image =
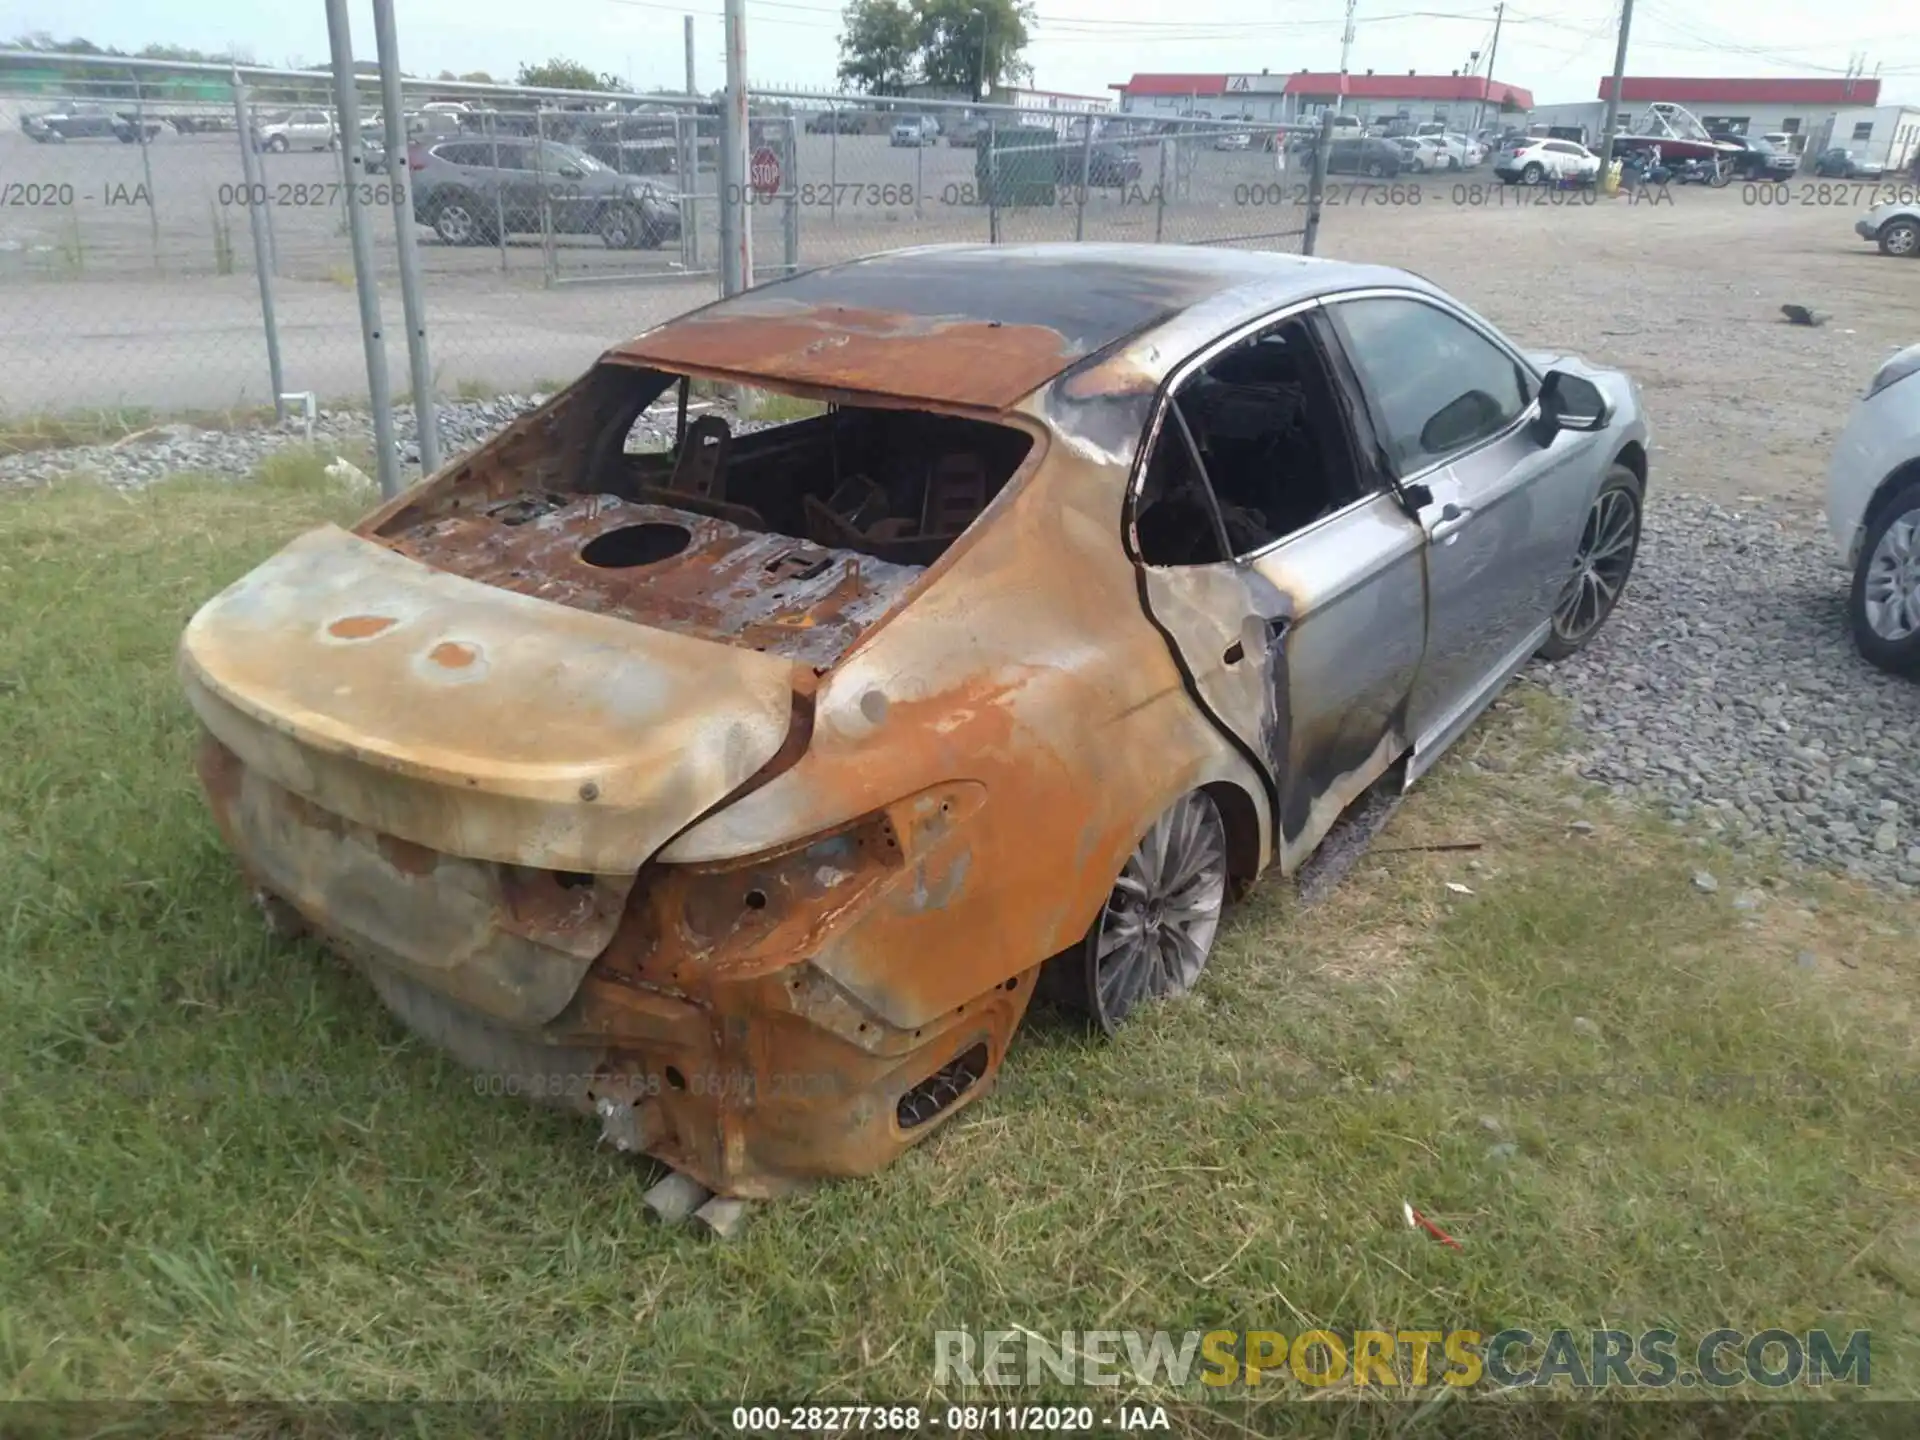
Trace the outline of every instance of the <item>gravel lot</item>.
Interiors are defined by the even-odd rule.
[[[1881,258],[1850,232],[1859,207],[1843,193],[1820,204],[1765,205],[1741,189],[1676,191],[1673,204],[1510,204],[1430,184],[1421,203],[1369,204],[1357,190],[1328,210],[1322,253],[1407,266],[1454,290],[1528,346],[1564,346],[1631,371],[1642,384],[1656,434],[1644,550],[1625,603],[1588,653],[1534,678],[1569,701],[1584,738],[1581,766],[1588,777],[1732,839],[1766,836],[1800,860],[1904,888],[1920,887],[1920,688],[1879,675],[1854,656],[1842,617],[1845,581],[1821,528],[1822,473],[1834,437],[1878,361],[1920,332],[1920,266]],[[286,435],[164,433],[123,447],[0,459],[0,487],[29,485],[72,467],[135,486],[179,467],[242,474]],[[454,445],[476,441],[529,402],[508,399],[443,406],[443,432]],[[324,414],[320,434],[366,441],[365,417],[346,411]],[[1831,317],[1817,329],[1785,325],[1778,306],[1800,302]]]

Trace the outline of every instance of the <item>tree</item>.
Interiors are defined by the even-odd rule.
[[[598,74],[585,65],[569,60],[554,58],[540,65],[521,64],[515,83],[522,86],[593,91],[622,90],[625,85],[615,76]]]
[[[979,83],[996,84],[1031,76],[1031,67],[1020,58],[1030,38],[1029,27],[1034,15],[1031,0],[850,0],[843,14],[839,79],[871,94],[900,94],[915,81],[976,95]]]
[[[482,70],[463,73],[458,77],[462,82],[485,84],[499,84],[488,72]],[[455,78],[450,75],[444,78]]]
[[[1032,69],[1020,57],[1030,39],[1028,26],[1034,15],[1030,0],[915,0],[918,67],[923,82],[976,95],[978,83],[996,84],[1031,77]]]
[[[838,74],[841,81],[869,94],[902,94],[915,75],[918,51],[916,16],[905,0],[850,0],[843,17]]]

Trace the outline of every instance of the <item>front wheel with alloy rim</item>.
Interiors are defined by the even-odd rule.
[[[1920,254],[1920,222],[1902,219],[1890,221],[1881,228],[1878,237],[1879,248],[1884,255],[1910,258]]]
[[[1635,562],[1641,530],[1643,484],[1633,470],[1623,464],[1612,465],[1586,516],[1571,571],[1558,597],[1551,617],[1549,637],[1538,653],[1547,660],[1561,660],[1583,647],[1602,626],[1623,593]]]
[[[472,203],[463,196],[445,198],[433,207],[431,223],[436,235],[447,245],[462,246],[478,243],[481,237],[481,231]]]
[[[1081,942],[1053,961],[1058,970],[1056,993],[1074,1009],[1084,1012],[1101,1030],[1111,1035],[1141,1003],[1184,995],[1194,987],[1207,963],[1225,904],[1228,884],[1225,829],[1217,804],[1206,792],[1197,790],[1184,795],[1153,822],[1125,862],[1100,913]]]
[[[1879,668],[1893,674],[1920,678],[1920,481],[1906,486],[1878,511],[1864,534],[1849,598],[1849,619],[1857,647],[1864,658]]]

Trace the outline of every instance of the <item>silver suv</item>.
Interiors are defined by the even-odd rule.
[[[494,244],[507,235],[543,233],[545,224],[561,234],[597,234],[609,248],[656,248],[681,234],[677,200],[657,185],[622,174],[575,147],[555,142],[514,137],[445,139],[408,147],[415,219],[449,245]]]

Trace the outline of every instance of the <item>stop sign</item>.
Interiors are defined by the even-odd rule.
[[[750,163],[750,183],[754,191],[763,196],[772,196],[780,189],[781,169],[778,154],[770,147],[763,146],[753,153]]]

